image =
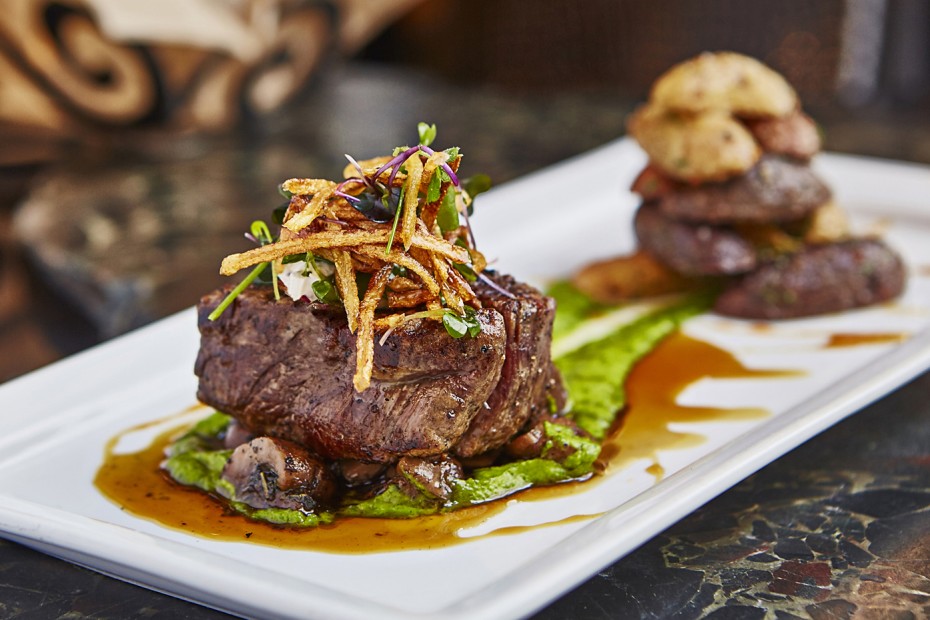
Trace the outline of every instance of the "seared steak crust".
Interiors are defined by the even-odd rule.
[[[479,410],[468,429],[455,448],[456,455],[470,457],[500,448],[532,418],[541,412],[548,412],[550,396],[557,405],[565,400],[560,376],[551,361],[550,352],[552,326],[555,314],[555,301],[527,284],[521,283],[506,275],[491,274],[490,277],[500,290],[485,283],[476,283],[475,291],[486,308],[492,308],[502,315],[506,336],[506,352],[499,382],[484,407]]]
[[[894,298],[903,290],[906,276],[904,266],[900,258],[881,241],[873,239],[858,239],[817,246],[811,246],[796,254],[785,256],[764,266],[736,281],[717,299],[715,309],[718,313],[736,317],[766,319],[784,319],[815,315],[871,305]]]
[[[371,388],[356,394],[352,381],[355,365],[355,337],[349,331],[342,310],[318,303],[294,302],[286,298],[275,302],[270,287],[249,287],[216,322],[206,318],[227,293],[221,289],[205,296],[198,305],[201,346],[194,369],[199,379],[198,399],[236,418],[250,433],[287,439],[302,444],[327,459],[354,459],[369,462],[392,462],[403,456],[429,456],[447,452],[457,443],[499,382],[507,343],[504,320],[495,309],[481,309],[477,314],[483,330],[474,338],[452,339],[439,322],[430,319],[412,320],[395,330],[380,347],[376,342]]]
[[[674,220],[664,215],[654,203],[643,203],[634,217],[634,228],[639,244],[661,262],[678,273],[689,276],[724,275],[743,273],[755,269],[757,262],[757,253],[753,245],[732,228],[701,223],[693,223]]]
[[[829,189],[805,163],[765,154],[756,165],[745,174],[722,183],[711,183],[695,186],[678,183],[675,191],[665,192],[656,200],[662,212],[671,219],[716,224],[749,223],[772,223],[793,221],[804,217],[829,200],[831,196]]]

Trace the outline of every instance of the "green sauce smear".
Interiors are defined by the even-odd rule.
[[[499,499],[533,486],[549,485],[590,477],[603,440],[626,401],[624,383],[634,365],[689,318],[704,312],[712,304],[712,294],[691,296],[651,311],[640,317],[555,358],[554,362],[561,373],[571,400],[569,416],[595,439],[577,436],[569,427],[551,423],[544,424],[547,441],[541,457],[471,470],[469,477],[455,481],[451,498],[443,501],[423,491],[412,497],[393,484],[374,497],[362,500],[348,499],[333,512],[307,512],[283,509],[258,510],[235,500],[225,500],[231,509],[250,518],[293,527],[312,527],[331,522],[340,516],[379,518],[409,518],[439,513]],[[234,488],[220,476],[232,450],[215,448],[230,422],[230,416],[217,412],[198,423],[171,445],[164,467],[170,476],[181,484],[196,487],[212,494],[234,497]],[[557,282],[546,292],[557,300],[558,307],[553,332],[553,343],[565,337],[612,309],[592,301],[567,282]]]

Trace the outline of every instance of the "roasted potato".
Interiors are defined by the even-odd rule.
[[[799,105],[796,93],[783,77],[762,63],[750,57],[731,52],[703,53],[675,66],[658,78],[651,91],[650,102],[659,107],[686,113],[722,112],[748,118],[765,118],[786,116],[795,111]]]
[[[595,301],[606,304],[614,304],[630,300],[688,290],[695,284],[675,273],[644,251],[639,251],[633,254],[592,263],[583,268],[573,277],[572,281],[576,288]]]
[[[675,112],[648,104],[633,112],[628,124],[629,131],[649,156],[652,164],[668,176],[694,184],[711,181],[722,181],[744,173],[755,165],[761,154],[761,149],[745,126],[728,114],[715,112],[695,115]]]

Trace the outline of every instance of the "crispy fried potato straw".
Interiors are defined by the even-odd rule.
[[[379,258],[389,263],[392,263],[404,267],[418,276],[426,288],[437,298],[441,293],[441,289],[437,281],[423,265],[409,255],[399,251],[394,250],[386,255],[380,246],[356,247],[354,251],[360,254]]]
[[[295,196],[308,195],[314,195],[318,193],[335,187],[336,184],[331,181],[320,179],[296,178],[292,178],[283,182],[281,185],[284,190]]]
[[[323,188],[313,195],[308,204],[301,210],[284,222],[284,227],[293,232],[298,232],[309,225],[318,217],[323,213],[328,201],[332,198],[336,185],[335,183],[329,183],[329,187]]]
[[[419,157],[411,157],[406,164],[408,178],[407,183],[407,191],[405,192],[400,236],[405,250],[409,250],[412,244],[417,222],[417,211],[420,183],[422,179],[423,165]]]
[[[356,372],[353,378],[353,383],[356,391],[361,392],[368,388],[370,384],[373,366],[374,346],[374,313],[383,295],[392,270],[392,265],[386,265],[372,276],[364,297],[360,304],[358,334],[356,342],[357,353],[356,364]]]
[[[435,221],[443,194],[454,190],[450,181],[442,183],[439,199],[427,203],[429,186],[442,164],[458,170],[458,158],[450,163],[448,153],[439,151],[424,159],[418,152],[403,161],[404,169],[384,166],[396,158],[384,157],[350,163],[343,173],[351,181],[340,186],[350,195],[370,191],[372,181],[359,178],[359,167],[369,179],[381,170],[377,182],[405,188],[397,224],[373,221],[336,190],[339,184],[324,180],[293,178],[281,184],[292,196],[278,241],[225,257],[219,271],[226,276],[259,263],[271,262],[273,272],[279,271],[284,257],[311,253],[334,264],[334,283],[345,309],[349,330],[356,335],[356,370],[353,380],[356,391],[362,391],[370,385],[373,367],[375,330],[383,330],[382,342],[397,327],[409,320],[423,318],[440,321],[447,310],[463,313],[465,303],[480,309],[481,304],[468,282],[455,267],[461,263],[478,272],[484,269],[486,259],[473,247],[462,247],[456,243],[468,232],[467,222],[457,231],[441,231]],[[372,274],[361,301],[357,277],[361,274]],[[375,318],[379,306],[391,312]],[[407,274],[396,274],[395,267],[406,268]]]
[[[333,250],[332,257],[335,267],[335,282],[345,309],[350,332],[355,334],[358,324],[359,305],[358,290],[355,271],[352,262],[352,258],[349,252],[344,250]]]
[[[222,260],[220,271],[221,275],[231,275],[247,267],[260,263],[310,251],[335,248],[349,248],[362,245],[379,244],[386,244],[390,234],[390,230],[350,232],[343,232],[339,230],[321,232],[264,245],[242,253],[231,254]],[[412,245],[444,256],[456,262],[464,263],[469,261],[468,251],[418,230],[412,237]],[[394,255],[394,252],[386,253],[382,251],[382,261]]]

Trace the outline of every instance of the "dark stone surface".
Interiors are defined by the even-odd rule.
[[[191,304],[217,280],[211,260],[179,274],[174,252],[220,256],[231,231],[240,231],[275,205],[274,184],[295,174],[336,175],[343,152],[371,154],[384,145],[410,141],[410,130],[419,119],[438,123],[443,142],[462,146],[472,170],[492,171],[499,183],[605,143],[621,134],[628,104],[611,95],[554,94],[544,97],[467,90],[392,71],[352,67],[335,72],[307,101],[250,134],[232,137],[146,136],[131,148],[124,144],[97,145],[90,151],[72,151],[42,177],[44,183],[55,177],[75,182],[60,240],[75,261],[66,271],[83,285],[67,292],[70,306],[36,274],[55,272],[57,265],[34,247],[33,261],[24,265],[23,250],[6,244],[0,250],[0,345],[3,351],[2,381],[101,339]],[[926,374],[786,455],[535,614],[533,619],[694,618],[922,618],[930,611],[930,376]],[[220,618],[226,615],[108,578],[0,539],[0,619]],[[823,118],[829,147],[891,157],[930,161],[930,124],[878,115]],[[133,239],[148,254],[115,253],[106,236],[93,237],[96,247],[80,234],[125,221],[128,211],[142,204]],[[144,183],[110,188],[106,205],[98,205],[101,161],[122,173],[141,173]],[[207,217],[221,195],[224,217]],[[0,206],[8,225],[9,203]],[[416,100],[417,106],[391,103]]]

